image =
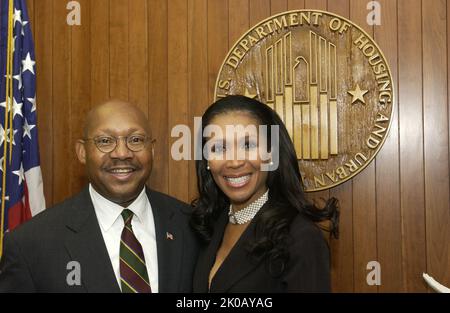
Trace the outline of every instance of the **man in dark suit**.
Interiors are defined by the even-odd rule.
[[[197,242],[188,225],[190,210],[188,205],[168,196],[146,188],[145,184],[151,172],[153,157],[153,141],[148,120],[137,107],[118,101],[110,101],[95,108],[87,115],[83,137],[76,144],[77,157],[85,165],[90,184],[74,197],[45,211],[5,236],[3,256],[0,263],[0,292],[190,292],[192,287],[192,277],[197,255]]]

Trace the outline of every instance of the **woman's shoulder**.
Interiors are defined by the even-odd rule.
[[[326,242],[322,232],[318,225],[306,216],[304,214],[298,213],[294,218],[291,223],[290,228],[290,234],[294,241],[298,244],[306,242],[312,243],[314,242],[319,244]]]

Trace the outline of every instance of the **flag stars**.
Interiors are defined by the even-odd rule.
[[[9,128],[7,131],[4,130],[2,125],[0,125],[0,145],[1,147],[6,139],[6,142],[10,142],[10,138],[9,137],[11,132]],[[13,140],[12,144],[15,145],[15,138],[14,138],[17,132],[17,130],[14,130],[12,138]]]
[[[5,108],[6,111],[6,103],[7,105],[6,99],[4,102],[0,103],[0,106],[4,108]],[[8,105],[8,113],[10,111],[10,107]],[[11,102],[11,98],[7,98],[10,100],[8,102],[10,103]]]
[[[31,59],[31,56],[29,52],[26,57],[22,62],[23,69],[22,70],[23,73],[27,71],[28,70],[33,74],[35,74],[34,70],[34,66],[36,62]]]
[[[0,124],[0,146],[2,146],[4,141],[5,141],[5,131],[3,127],[4,126]],[[3,158],[2,159],[3,161]]]
[[[14,79],[18,81],[18,89],[21,90],[23,85],[22,84],[22,75],[20,73],[17,75],[13,76]]]
[[[3,125],[0,124],[0,146],[2,146],[6,139],[6,142],[10,142],[10,138],[9,137],[10,133],[10,129],[9,129],[6,131],[4,130]],[[17,132],[17,130],[14,130],[13,135],[13,145],[15,145],[15,141],[14,137]]]
[[[21,163],[19,170],[15,171],[12,171],[13,174],[18,176],[19,180],[19,186],[21,185],[24,180],[24,173],[23,164]]]
[[[32,112],[36,111],[36,96],[33,98],[27,98],[27,99],[32,105],[31,113]]]
[[[25,30],[24,32],[25,28],[25,27],[29,22],[27,21],[23,21],[22,24],[21,35],[24,36],[25,36]]]
[[[15,44],[17,36],[14,36],[13,39],[12,49],[13,49],[12,51],[14,54],[16,46]]]
[[[13,106],[13,117],[14,119],[16,115],[19,115],[23,117],[22,110],[23,103],[18,103],[15,99],[14,97]]]
[[[35,129],[35,125],[29,125],[26,119],[25,120],[23,128],[24,132],[23,133],[23,137],[28,136],[30,139],[31,141],[31,131],[34,127]]]
[[[14,24],[18,22],[22,24],[22,14],[21,10],[17,10],[15,7],[14,12]]]
[[[5,195],[5,201],[9,201],[10,199],[10,197]],[[0,199],[0,205],[2,203],[1,200],[1,196]],[[5,232],[7,233],[10,231],[8,230]],[[3,188],[0,188],[0,193],[2,189]]]

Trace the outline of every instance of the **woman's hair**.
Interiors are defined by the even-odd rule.
[[[338,218],[337,199],[332,198],[327,201],[323,209],[319,209],[308,201],[305,196],[295,150],[292,142],[284,124],[275,111],[268,106],[256,100],[236,95],[223,98],[215,102],[207,109],[202,118],[202,135],[204,130],[216,116],[232,112],[240,112],[247,113],[258,121],[259,125],[267,125],[267,138],[268,150],[273,154],[278,152],[279,158],[278,166],[274,171],[269,171],[266,184],[269,189],[268,209],[261,212],[256,218],[256,240],[249,244],[249,253],[256,260],[267,259],[271,270],[273,264],[277,264],[278,274],[282,272],[289,258],[287,247],[289,239],[289,228],[291,222],[298,213],[302,214],[315,222],[331,219],[331,231],[334,236],[338,237]],[[229,207],[229,200],[216,184],[207,168],[207,161],[203,155],[201,160],[196,160],[196,167],[198,182],[199,198],[193,202],[194,208],[191,220],[191,225],[199,236],[205,242],[209,242],[212,236],[214,223],[220,214]],[[277,125],[279,129],[279,144],[272,146],[271,137],[271,125]],[[208,139],[202,136],[202,148]]]

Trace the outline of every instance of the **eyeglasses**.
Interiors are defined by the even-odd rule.
[[[125,139],[125,142],[128,149],[133,152],[138,152],[144,149],[149,141],[153,142],[156,140],[151,140],[150,137],[143,135],[132,135],[128,136],[120,136],[116,137],[110,136],[99,136],[92,138],[87,138],[83,141],[93,141],[95,145],[101,152],[105,153],[109,153],[113,152],[116,148],[119,140],[121,139]]]

